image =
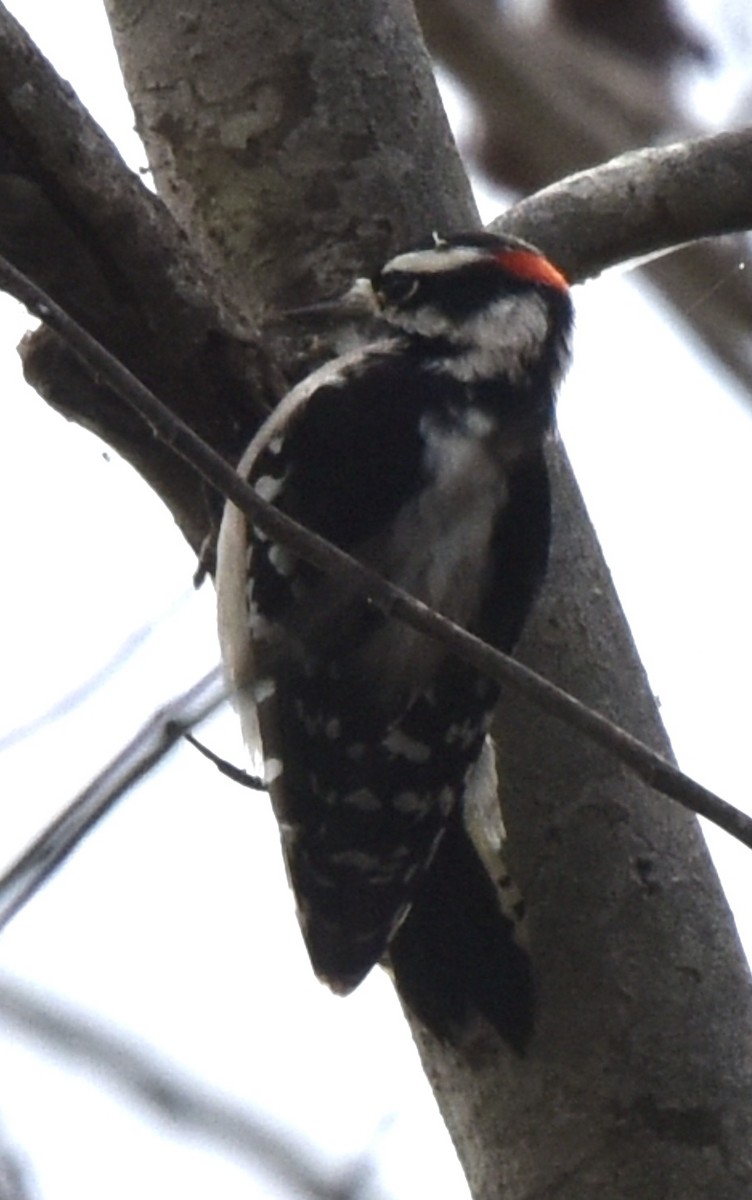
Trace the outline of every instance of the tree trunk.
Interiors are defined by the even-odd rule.
[[[736,1200],[752,1187],[752,1031],[747,968],[696,823],[637,783],[603,753],[511,695],[501,704],[498,729],[503,801],[515,874],[529,903],[531,946],[539,997],[536,1031],[527,1056],[517,1059],[491,1035],[458,1052],[417,1033],[421,1054],[477,1200],[656,1198]],[[336,290],[346,278],[430,229],[456,230],[477,220],[413,16],[403,0],[300,0],[292,7],[275,0],[151,0],[106,0],[123,67],[160,194],[237,305],[252,317]],[[548,587],[520,652],[531,665],[658,748],[667,748],[655,706],[563,456],[555,454],[556,538]]]

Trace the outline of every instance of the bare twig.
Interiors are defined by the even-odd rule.
[[[154,715],[137,735],[63,811],[59,816],[44,829],[22,855],[0,878],[0,931],[57,869],[90,831],[128,790],[148,773],[181,739],[186,729],[198,724],[221,703],[226,695],[219,670],[215,669],[169,706]]]
[[[184,739],[219,770],[219,772],[240,785],[256,791],[267,791],[267,786],[261,778],[235,766],[212,751],[188,731],[183,731]]]
[[[357,1164],[350,1164],[340,1171],[324,1170],[296,1141],[291,1132],[271,1132],[268,1120],[254,1115],[249,1109],[210,1092],[201,1081],[191,1078],[157,1056],[152,1050],[98,1023],[91,1014],[81,1015],[57,1002],[53,1004],[28,987],[6,977],[0,980],[0,1020],[58,1053],[96,1071],[97,1080],[106,1080],[183,1132],[201,1136],[255,1168],[261,1168],[296,1196],[307,1196],[314,1200],[338,1200],[343,1194],[340,1178],[349,1178]]]
[[[76,685],[42,712],[23,723],[13,727],[0,735],[0,753],[35,735],[44,727],[66,716],[88,701],[107,681],[113,674],[128,662],[153,633],[160,618],[155,621],[146,622],[127,636],[112,656],[89,677]]]
[[[39,1200],[39,1192],[35,1186],[31,1170],[3,1130],[0,1130],[0,1200]]]
[[[366,566],[262,500],[228,464],[177,418],[130,372],[10,264],[0,258],[0,283],[45,321],[147,421],[155,434],[166,442],[271,538],[277,539],[323,572],[356,587],[382,610],[443,643],[451,651],[487,675],[533,699],[541,709],[583,733],[630,768],[651,787],[710,820],[752,849],[752,819],[686,775],[644,743],[517,661],[491,647],[387,581]]]

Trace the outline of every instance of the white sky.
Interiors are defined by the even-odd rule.
[[[396,1200],[421,1195],[455,1199],[467,1193],[387,982],[377,971],[347,1003],[334,999],[313,980],[299,939],[266,804],[224,780],[186,748],[130,796],[0,938],[0,967],[141,1037],[210,1087],[270,1114],[338,1163],[377,1142],[382,1184]],[[752,421],[726,380],[701,365],[678,330],[628,282],[611,276],[578,291],[577,359],[560,404],[560,423],[683,767],[742,807],[748,802],[747,730],[752,582],[746,551],[752,499]],[[0,298],[3,436],[0,440],[0,502],[11,519],[5,522],[0,736],[48,708],[110,659],[133,631],[150,622],[154,628],[137,654],[83,708],[0,754],[0,866],[12,860],[35,831],[75,794],[156,708],[207,670],[216,658],[212,593],[191,591],[192,558],[161,506],[130,470],[91,436],[62,420],[22,386],[14,346],[31,322],[16,306]],[[253,1183],[240,1165],[146,1120],[90,1080],[0,1029],[0,1121],[29,1159],[43,1200],[222,1195],[225,1200],[269,1196],[267,1179]],[[17,0],[9,5],[113,137],[128,144],[131,164],[142,163],[98,0]],[[752,944],[747,888],[749,854],[719,833],[711,838],[747,944]],[[233,717],[217,719],[204,736],[236,762],[243,757]]]

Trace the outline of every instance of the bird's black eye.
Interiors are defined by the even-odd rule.
[[[404,306],[416,295],[419,285],[419,281],[413,274],[396,271],[389,271],[377,277],[373,282],[374,290],[382,305],[399,306]]]

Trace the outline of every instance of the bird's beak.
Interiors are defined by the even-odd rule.
[[[368,278],[358,278],[345,294],[333,299],[286,311],[285,316],[292,317],[314,317],[319,316],[336,320],[379,315],[380,307],[371,282]]]

